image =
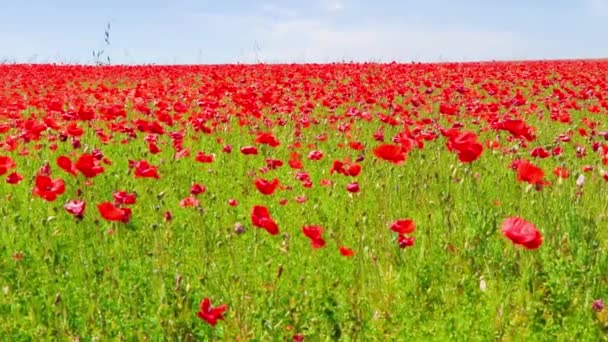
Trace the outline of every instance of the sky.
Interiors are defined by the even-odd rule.
[[[304,1],[282,0],[235,1],[181,0],[170,1],[150,0],[52,0],[0,0],[0,61],[27,63],[94,63],[93,51],[105,50],[102,59],[109,57],[112,64],[212,64],[235,63],[317,63],[351,61],[360,62],[413,62],[597,58],[608,58],[608,0],[382,0],[374,1],[352,0],[312,0]],[[105,46],[103,32],[110,22],[109,46]]]

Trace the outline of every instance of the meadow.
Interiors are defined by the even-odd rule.
[[[589,341],[607,340],[608,314],[603,301],[608,294],[608,198],[608,61],[532,61],[453,64],[329,64],[178,66],[0,65],[0,338],[13,341],[170,340],[285,341],[446,340],[566,340]]]

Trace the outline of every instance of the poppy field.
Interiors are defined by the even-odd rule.
[[[348,64],[165,66],[0,65],[0,336],[9,340],[225,340],[234,341],[403,340],[606,340],[608,275],[608,61],[533,61],[445,64]]]

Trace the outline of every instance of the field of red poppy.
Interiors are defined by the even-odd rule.
[[[11,340],[81,339],[264,340],[535,340],[606,340],[608,313],[602,300],[608,295],[608,198],[608,62],[604,61],[566,61],[450,64],[339,64],[317,65],[125,66],[0,65],[0,335]]]

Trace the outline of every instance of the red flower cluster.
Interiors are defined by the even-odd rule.
[[[319,226],[313,225],[309,225],[311,226],[306,226],[302,227],[302,231],[305,236],[310,239],[312,248],[319,248],[324,247],[326,242],[325,241],[322,236],[323,230],[323,228]]]
[[[414,232],[416,227],[414,220],[407,218],[409,219],[400,219],[395,221],[391,223],[389,227],[392,231],[397,233],[398,237],[397,241],[400,248],[404,248],[413,246],[415,241],[415,237],[407,236]]]
[[[506,219],[503,221],[501,230],[504,236],[511,240],[515,244],[521,245],[528,249],[537,249],[542,244],[543,240],[542,234],[538,230],[533,224],[519,217],[512,217]]]
[[[277,235],[279,232],[278,226],[271,216],[267,208],[263,206],[257,205],[252,208],[251,217],[252,223],[255,227],[262,228],[272,235]]]
[[[218,320],[224,320],[223,314],[228,308],[227,304],[223,304],[217,307],[212,307],[211,303],[209,298],[204,298],[201,302],[199,306],[199,310],[197,316],[202,320],[208,323],[209,325],[214,326],[216,325]]]

